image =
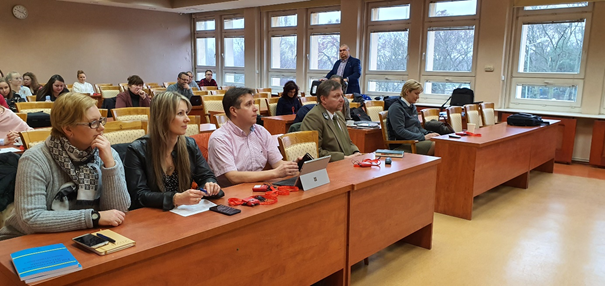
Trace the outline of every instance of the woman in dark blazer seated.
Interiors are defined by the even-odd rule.
[[[422,85],[417,80],[409,79],[403,86],[400,100],[396,100],[388,109],[387,128],[389,139],[394,140],[419,140],[416,144],[418,154],[434,155],[434,143],[429,139],[440,134],[429,132],[421,126],[416,108],[414,104],[418,99],[420,94],[423,90]],[[396,149],[411,152],[411,146],[404,144],[394,148]]]
[[[69,92],[69,91],[66,87],[64,79],[59,75],[55,73],[48,81],[45,86],[38,91],[36,99],[38,101],[46,101],[46,96],[50,96],[50,100],[54,102],[61,94]]]
[[[288,81],[284,86],[282,96],[278,101],[276,111],[276,115],[283,115],[296,114],[302,105],[299,100],[298,97],[299,88],[294,81]]]
[[[116,104],[115,108],[132,107],[150,107],[150,96],[144,92],[143,87],[144,83],[142,79],[137,75],[133,75],[128,78],[128,89],[125,91],[117,95]]]
[[[177,93],[165,92],[155,96],[151,102],[149,124],[149,134],[136,140],[130,145],[124,162],[127,185],[132,201],[131,209],[146,207],[161,208],[165,210],[170,210],[181,205],[191,205],[198,204],[202,198],[217,198],[224,195],[219,186],[214,175],[200,151],[193,138],[184,136],[189,120],[188,113],[191,109],[191,104],[187,98]],[[196,182],[203,191],[191,188],[192,180]]]

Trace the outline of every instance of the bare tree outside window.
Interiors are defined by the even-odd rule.
[[[426,71],[470,72],[472,69],[473,54],[474,38],[474,27],[441,27],[437,28],[430,28],[427,37],[426,64]]]
[[[271,68],[280,69],[296,69],[296,59],[297,39],[296,34],[292,36],[275,36],[271,37]]]
[[[310,69],[328,70],[332,69],[333,65],[339,58],[338,52],[340,44],[340,34],[331,34],[329,35],[312,35],[310,38],[311,46],[310,53],[311,57],[310,64]]]

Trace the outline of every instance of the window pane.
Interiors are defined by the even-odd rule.
[[[537,24],[527,24],[523,25],[522,30],[521,43],[519,55],[519,72],[538,73],[579,73],[580,69],[585,26],[585,21],[580,22],[559,23]]]
[[[236,18],[232,19],[225,19],[224,22],[224,29],[228,30],[229,29],[243,29],[244,27],[244,19],[242,18]]]
[[[427,39],[426,62],[426,71],[438,71],[469,72],[472,68],[474,33],[474,26],[471,27],[437,28],[428,31]]]
[[[404,82],[405,81],[395,80],[368,80],[368,84],[367,91],[370,92],[389,92],[400,93],[402,89]]]
[[[288,15],[286,16],[281,16],[271,17],[271,27],[292,27],[297,26],[297,15]]]
[[[277,36],[271,37],[271,68],[284,69],[296,69],[296,64],[297,36],[293,36]]]
[[[224,41],[225,42],[224,47],[224,61],[226,67],[244,67],[244,50],[245,52],[244,43],[244,37],[240,38],[225,38]]]
[[[438,2],[434,2],[430,3],[429,8],[429,17],[442,17],[453,16],[476,15],[477,0],[465,0],[463,1],[454,1]]]
[[[271,76],[270,79],[270,86],[272,89],[273,93],[278,93],[283,91],[283,87],[287,81],[295,81],[295,75],[285,76],[287,75],[283,75],[281,76]]]
[[[340,16],[340,11],[331,11],[329,12],[323,12],[311,13],[311,17],[310,24],[313,25],[336,24],[339,24],[341,15]]]
[[[564,101],[575,102],[577,97],[577,86],[574,85],[570,86],[539,85],[538,85],[520,84],[516,86],[516,98],[523,99],[547,100],[558,101]]]
[[[206,21],[200,21],[196,22],[196,31],[206,31],[215,30],[215,20],[208,20]]]
[[[339,55],[340,35],[338,34],[331,34],[329,35],[312,35],[310,38],[310,54],[309,65],[311,70],[312,69],[331,70],[335,62],[339,58],[338,53]]]
[[[375,32],[370,34],[370,44],[369,65],[369,69],[374,71],[378,70],[385,71],[405,71],[407,67],[408,35],[408,31],[398,31],[396,32]]]
[[[545,5],[533,6],[528,6],[524,7],[524,10],[537,10],[552,9],[571,8],[580,7],[584,7],[588,6],[588,2],[581,2],[577,3],[565,4]]]
[[[216,66],[215,38],[196,38],[196,56],[197,60],[196,65],[201,66]]]
[[[244,87],[245,85],[245,75],[242,73],[231,73],[227,72],[224,76],[223,83],[224,86],[233,86]]]
[[[406,3],[406,5],[387,7],[372,8],[371,13],[371,21],[381,21],[396,20],[400,20],[409,19],[410,9],[410,5]]]
[[[429,81],[425,81],[424,86],[424,94],[438,94],[451,95],[454,89],[459,88],[471,88],[469,82],[449,82]]]

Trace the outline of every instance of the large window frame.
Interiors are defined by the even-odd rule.
[[[217,28],[219,28],[216,17],[201,17],[199,18],[193,18],[193,27],[195,35],[194,43],[194,47],[195,55],[194,53],[195,70],[196,80],[200,80],[204,78],[206,70],[213,70],[213,78],[216,78],[217,70],[218,65],[219,67],[219,49],[221,44],[217,42]],[[198,61],[198,39],[211,39],[215,41],[215,50],[214,59],[215,65],[200,64]],[[197,23],[205,21],[214,21],[214,30],[197,30]]]
[[[220,39],[222,48],[221,50],[222,66],[221,79],[222,85],[227,86],[234,86],[245,87],[245,55],[244,58],[244,65],[240,66],[227,66],[227,59],[226,59],[229,47],[226,46],[226,39],[240,38],[245,40],[244,33],[244,28],[225,29],[225,21],[229,20],[238,19],[242,19],[244,18],[243,14],[232,14],[230,15],[222,15],[220,18],[220,24],[222,28],[221,38]],[[235,78],[233,81],[227,80],[233,77],[231,76],[241,78],[243,82],[235,82]],[[245,52],[245,46],[246,46],[244,41],[244,54]]]
[[[334,7],[329,7],[308,9],[307,14],[307,32],[308,30],[307,39],[307,49],[308,53],[306,54],[307,60],[307,64],[306,68],[307,72],[307,81],[308,83],[306,87],[307,94],[310,94],[310,90],[312,81],[324,78],[328,74],[331,69],[311,69],[312,52],[311,49],[313,42],[311,39],[313,36],[324,35],[336,35],[340,38],[340,23],[316,25],[311,25],[311,15],[314,13],[337,11],[341,12],[339,5]],[[338,47],[336,53],[336,59],[338,59]],[[340,40],[338,46],[340,46],[341,42]],[[342,13],[341,18],[342,20]]]
[[[513,36],[510,78],[507,95],[506,106],[513,109],[542,110],[561,112],[566,112],[581,113],[581,108],[584,82],[592,13],[592,2],[585,7],[549,9],[539,10],[524,10],[524,6],[515,8],[515,20]],[[585,20],[584,32],[581,55],[580,66],[578,73],[550,73],[528,72],[519,72],[519,68],[520,56],[524,56],[525,52],[521,50],[521,44],[523,35],[522,31],[524,24],[555,23],[571,22],[581,19]],[[559,100],[517,98],[517,93],[519,85],[542,86],[546,86],[552,88],[559,86],[571,86],[577,88],[577,93],[575,102]]]
[[[285,79],[283,78],[293,79],[296,83],[296,72],[299,67],[296,65],[298,54],[299,54],[297,50],[299,38],[297,32],[299,22],[296,26],[280,27],[272,27],[271,22],[273,17],[288,16],[295,16],[298,18],[297,10],[285,10],[287,11],[271,12],[266,16],[268,30],[267,37],[267,41],[268,51],[267,55],[268,59],[267,62],[268,68],[268,84],[270,88],[276,92],[273,93],[280,92],[283,88],[283,82],[278,85],[274,84],[273,79],[276,78]],[[296,37],[296,44],[294,52],[296,54],[295,59],[295,67],[290,69],[288,68],[273,68],[273,53],[274,49],[272,41],[273,37],[286,37],[288,36],[292,36]]]

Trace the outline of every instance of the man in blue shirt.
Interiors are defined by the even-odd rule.
[[[185,72],[180,72],[177,79],[177,83],[171,85],[167,87],[166,91],[170,91],[177,92],[183,95],[189,99],[190,100],[193,95],[193,93],[190,87],[189,86],[189,75]]]

